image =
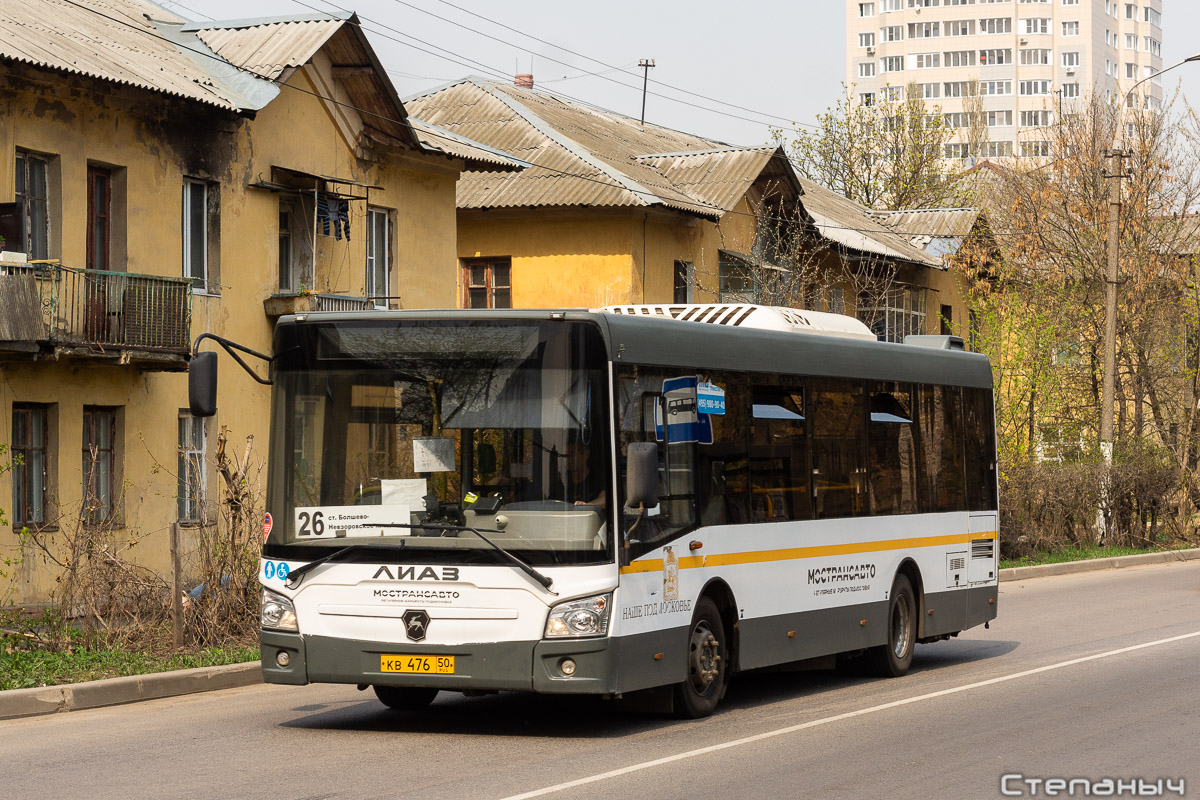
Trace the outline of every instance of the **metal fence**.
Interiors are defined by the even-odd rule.
[[[62,345],[103,346],[186,354],[189,349],[192,282],[188,279],[108,271],[74,269],[61,266],[30,265],[26,267],[6,266],[3,271],[23,282],[32,281],[36,290],[43,326],[43,340]]]
[[[371,303],[369,299],[330,294],[314,294],[316,311],[361,311],[371,309]]]

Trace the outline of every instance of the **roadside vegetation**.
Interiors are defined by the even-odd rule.
[[[189,532],[186,546],[179,547],[180,579],[177,585],[172,570],[164,575],[139,563],[134,556],[138,544],[148,535],[161,535],[169,531],[141,531],[121,525],[119,503],[109,510],[86,498],[78,508],[62,509],[52,525],[36,530],[22,529],[19,550],[0,561],[0,690],[41,686],[160,671],[243,662],[258,659],[257,632],[259,597],[257,574],[263,509],[261,485],[262,465],[253,452],[253,437],[248,437],[241,456],[227,452],[228,432],[222,429],[212,461],[221,482],[217,498],[191,498],[205,508],[206,523]],[[56,580],[50,603],[29,610],[6,602],[22,579],[26,558],[51,566]],[[0,471],[10,468],[1,444]],[[8,524],[0,508],[0,525]],[[168,471],[161,461],[155,469]]]
[[[1061,102],[1043,136],[998,160],[989,160],[1007,143],[991,143],[978,83],[964,88],[964,110],[950,130],[936,101],[923,101],[921,86],[887,87],[875,103],[863,103],[848,86],[845,98],[818,117],[818,126],[789,140],[776,133],[802,175],[875,210],[968,207],[983,212],[982,234],[969,237],[947,263],[968,293],[969,319],[942,322],[992,361],[996,390],[1000,488],[1000,549],[1008,564],[1200,546],[1200,301],[1200,225],[1192,212],[1200,205],[1200,117],[1184,102],[1168,101],[1159,108],[1097,96]],[[1118,172],[1122,203],[1116,237],[1118,261],[1113,405],[1105,409],[1102,399],[1110,215],[1114,172]],[[1105,417],[1114,423],[1111,450],[1102,447],[1099,435]],[[1109,157],[1115,147],[1126,152],[1123,165]]]
[[[1094,544],[1049,551],[1037,551],[1015,559],[1001,559],[1000,569],[1048,564],[1053,564],[1113,557],[1139,555],[1170,550],[1187,548],[1190,544],[1179,547],[1153,547],[1145,548],[1116,546],[1112,547],[1102,547]]]
[[[260,654],[257,645],[229,645],[222,647],[190,648],[182,652],[166,649],[158,653],[130,649],[120,646],[89,645],[81,631],[74,634],[80,643],[49,646],[36,635],[18,625],[5,624],[5,630],[0,633],[0,690],[29,688],[198,667],[223,665],[257,660]]]

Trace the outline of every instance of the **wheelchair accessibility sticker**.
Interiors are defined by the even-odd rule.
[[[266,580],[277,578],[281,581],[286,581],[290,571],[289,565],[285,562],[276,562],[265,560],[263,567],[263,575]]]

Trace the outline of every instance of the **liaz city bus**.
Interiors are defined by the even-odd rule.
[[[909,337],[905,344],[878,342],[866,327],[846,316],[746,305],[618,306],[596,311],[428,311],[316,313],[281,318],[275,330],[267,511],[262,562],[261,648],[264,680],[281,684],[340,683],[370,687],[389,708],[419,709],[441,692],[517,691],[664,698],[683,717],[711,714],[735,673],[775,666],[827,668],[840,656],[892,677],[908,671],[916,644],[943,640],[996,617],[997,495],[992,378],[989,362],[953,337]],[[216,394],[212,353],[192,370],[192,403],[208,414]]]

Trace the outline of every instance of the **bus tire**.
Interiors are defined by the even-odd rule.
[[[907,673],[911,667],[917,632],[917,605],[910,580],[905,574],[898,574],[894,582],[889,597],[887,623],[887,644],[871,648],[867,653],[868,667],[872,673],[884,677],[900,677]]]
[[[724,626],[717,607],[708,596],[699,599],[689,628],[686,657],[687,675],[683,681],[675,686],[674,709],[677,716],[692,719],[706,717],[714,711],[724,694],[729,674],[728,643]]]
[[[401,687],[374,685],[373,689],[378,699],[389,708],[394,710],[411,711],[423,709],[432,703],[440,690],[429,687]]]

